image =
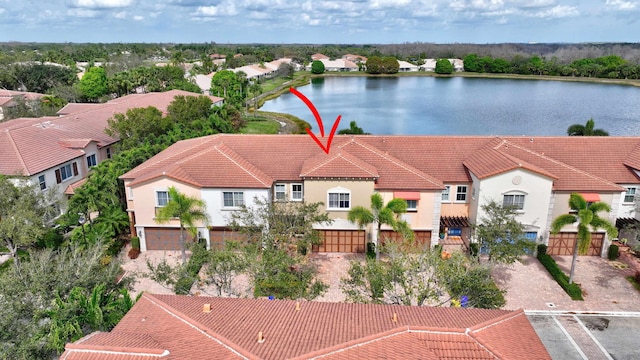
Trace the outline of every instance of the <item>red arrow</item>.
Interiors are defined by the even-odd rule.
[[[315,118],[320,130],[320,134],[321,138],[324,138],[324,129],[322,120],[317,110],[313,104],[308,98],[298,91],[292,87],[290,87],[290,92],[292,93],[302,100],[312,112]],[[323,150],[324,152],[328,154],[330,149],[331,143],[336,131],[340,121],[342,115],[339,115],[335,121],[333,125],[330,133],[328,139],[326,148],[322,143],[318,137],[312,132],[310,128],[307,128],[306,131],[315,141]]]

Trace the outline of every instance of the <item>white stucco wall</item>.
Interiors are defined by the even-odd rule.
[[[243,192],[245,205],[248,207],[253,207],[255,198],[262,199],[271,199],[271,193],[270,189],[237,189],[215,188],[208,188],[201,191],[202,200],[206,202],[210,221],[209,226],[226,226],[230,215],[232,211],[238,209],[232,208],[227,208],[223,207],[223,192]]]
[[[503,204],[503,196],[506,194],[525,194],[524,208],[519,213],[518,220],[525,226],[527,231],[537,231],[539,236],[545,230],[551,198],[553,181],[551,179],[523,169],[518,169],[484,179],[478,181],[477,193],[473,204],[477,203],[477,218],[473,220],[480,224],[480,219],[485,216],[482,206],[494,200],[499,204]]]

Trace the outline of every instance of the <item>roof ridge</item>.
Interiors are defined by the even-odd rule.
[[[381,150],[377,148],[372,146],[365,145],[358,141],[353,137],[351,143],[355,143],[377,155],[412,173],[428,182],[432,183],[433,185],[440,186],[444,189],[444,185],[440,182],[441,183],[436,182],[437,178],[433,177],[414,167],[387,153],[382,154]]]
[[[255,358],[255,356],[245,349],[204,325],[171,306],[155,296],[147,293],[143,293],[142,297],[168,314],[192,328],[206,337],[211,339],[218,343],[226,349],[242,358],[249,360],[250,359]],[[246,352],[248,354],[243,354],[242,352]],[[227,345],[229,344],[233,344],[233,346]]]
[[[271,177],[263,172],[252,163],[241,156],[234,151],[228,146],[222,142],[220,144],[216,145],[213,149],[217,150],[220,154],[224,156],[235,164],[240,168],[259,182],[266,186],[271,186],[273,181],[270,183],[268,183],[259,178],[258,175],[261,175],[267,178],[271,179]],[[248,164],[254,168],[253,172],[246,168],[235,159],[234,156],[245,161]],[[254,172],[260,173],[255,175]]]
[[[321,161],[313,168],[309,169],[305,172],[306,174],[311,173],[317,170],[335,160],[339,158],[343,159],[353,165],[367,173],[371,174],[373,177],[378,178],[379,174],[372,173],[371,170],[364,167],[360,164],[352,160],[351,158],[357,160],[361,163],[368,164],[363,160],[343,149],[340,151],[329,157],[326,157]],[[323,156],[323,154],[320,154],[308,160],[312,161],[315,157],[316,158]],[[302,172],[299,176],[303,177],[306,175]],[[346,155],[348,156],[343,155],[343,151]],[[374,169],[376,168],[371,165]]]
[[[506,142],[506,143],[530,154],[534,155],[566,168],[574,171],[591,178],[617,187],[624,191],[624,188],[615,183],[611,182],[607,180],[591,174],[580,169],[578,169],[565,163],[560,161],[553,158],[548,157],[544,154],[538,153],[530,149],[520,146],[509,141]]]
[[[21,165],[22,165],[22,168],[26,170],[27,174],[23,174],[21,175],[26,175],[30,174],[30,172],[17,146],[9,129],[6,129],[6,133],[10,141],[11,145],[15,152],[16,153]]]

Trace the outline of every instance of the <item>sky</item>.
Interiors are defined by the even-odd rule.
[[[49,42],[77,42],[214,43],[379,44],[414,42],[443,43],[503,43],[508,42],[527,43],[640,42],[640,0],[212,0],[0,0],[0,41]]]

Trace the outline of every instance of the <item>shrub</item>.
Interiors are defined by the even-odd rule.
[[[137,259],[140,254],[140,250],[135,248],[131,248],[128,253],[128,257],[131,259]]]
[[[569,279],[567,275],[560,269],[554,259],[549,255],[540,252],[540,246],[539,248],[539,252],[537,256],[538,260],[540,261],[550,274],[556,281],[565,291],[571,298],[573,300],[583,300],[582,291],[578,285],[574,283],[569,284]]]
[[[192,254],[187,263],[185,270],[186,270],[176,282],[174,290],[177,294],[182,295],[189,294],[194,281],[197,279],[201,268],[209,260],[209,254],[204,245],[199,243],[193,243],[191,247]]]
[[[194,281],[195,281],[195,278],[188,276],[184,276],[180,278],[179,278],[175,285],[175,286],[174,290],[177,295],[185,295],[189,294],[190,291]]]
[[[548,246],[544,244],[539,244],[537,247],[537,254],[541,254],[546,255],[547,250]]]
[[[140,249],[140,241],[139,237],[135,236],[134,235],[131,239],[131,244],[132,248],[139,249]]]
[[[469,249],[470,255],[474,257],[478,256],[479,252],[479,244],[477,243],[470,243]]]
[[[613,244],[609,246],[608,253],[608,259],[610,260],[614,260],[618,258],[619,254],[619,248],[617,245]]]

